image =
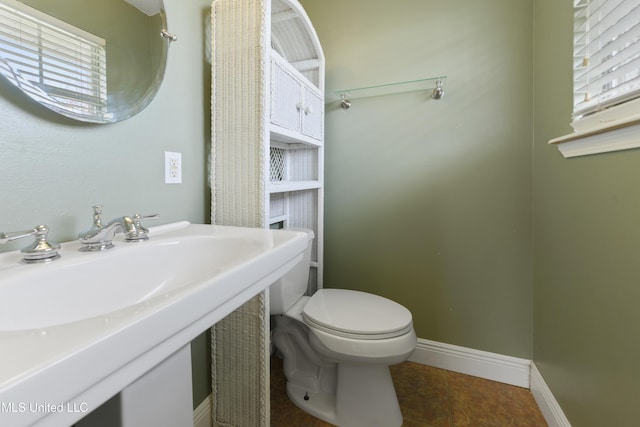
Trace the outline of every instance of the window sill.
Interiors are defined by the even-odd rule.
[[[629,149],[640,148],[640,119],[636,118],[610,126],[594,130],[580,132],[576,132],[550,140],[548,144],[557,144],[559,150],[565,158],[575,157]]]

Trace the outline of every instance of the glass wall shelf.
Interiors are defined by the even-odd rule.
[[[432,90],[431,98],[436,99],[441,99],[444,94],[443,86],[446,81],[447,76],[440,76],[430,78],[386,84],[357,88],[341,90],[334,92],[340,97],[342,108],[348,109],[351,105],[351,100],[361,98],[380,96],[409,92],[428,90]]]

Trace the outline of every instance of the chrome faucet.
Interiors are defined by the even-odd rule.
[[[47,240],[49,228],[44,225],[39,225],[29,230],[4,233],[0,231],[0,244],[4,244],[11,241],[31,236],[35,236],[35,241],[30,245],[21,250],[24,256],[21,262],[29,264],[34,263],[40,263],[49,262],[60,258],[58,251],[61,247],[58,243]]]
[[[94,224],[92,228],[79,234],[79,240],[82,245],[79,251],[101,251],[109,249],[114,246],[112,242],[117,232],[123,232],[126,242],[136,242],[148,240],[148,230],[141,225],[142,219],[154,219],[160,216],[157,214],[143,216],[139,214],[135,214],[133,218],[126,216],[116,218],[104,225],[102,222],[102,205],[93,206],[94,212],[93,220]]]

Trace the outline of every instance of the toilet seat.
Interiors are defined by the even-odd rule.
[[[411,312],[403,306],[391,300],[380,296],[358,291],[341,289],[320,289],[307,302],[302,311],[302,320],[310,327],[334,335],[347,338],[365,340],[379,340],[397,337],[410,333],[413,329]]]

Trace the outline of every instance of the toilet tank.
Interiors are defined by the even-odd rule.
[[[308,285],[311,254],[312,243],[314,238],[314,231],[307,229],[291,228],[288,230],[303,232],[307,233],[308,239],[307,249],[303,252],[303,259],[281,278],[275,282],[270,287],[269,295],[270,305],[270,314],[284,314],[306,293]]]

